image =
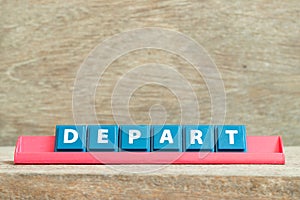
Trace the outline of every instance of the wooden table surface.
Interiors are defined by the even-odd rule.
[[[256,198],[265,199],[300,199],[300,160],[299,162],[300,147],[291,147],[285,147],[286,165],[13,165],[13,158],[14,147],[0,147],[0,196],[1,199],[27,198],[44,199],[62,199],[66,198],[79,199],[89,199],[93,198],[110,199],[175,199],[181,198],[196,199],[213,199],[217,198],[226,199],[233,199],[237,198],[250,199]]]
[[[60,2],[48,0],[41,2],[36,0],[28,1],[0,1],[0,145],[14,145],[18,135],[53,135],[55,124],[74,124],[72,108],[72,95],[77,72],[80,66],[91,50],[100,43],[118,33],[144,27],[160,27],[180,32],[193,39],[204,47],[218,67],[224,83],[226,98],[226,124],[246,124],[249,135],[282,135],[285,145],[300,145],[300,138],[297,134],[300,127],[300,37],[299,26],[300,0],[281,1],[277,0],[231,1],[214,0],[210,1],[187,0],[177,1],[141,1],[117,0],[112,2],[105,0],[98,1],[74,0]],[[159,63],[173,66],[191,85],[199,100],[200,123],[209,123],[212,115],[211,111],[212,105],[210,96],[203,78],[197,74],[192,66],[179,56],[162,50],[148,49],[141,49],[116,58],[105,72],[99,85],[96,90],[95,105],[98,123],[107,124],[115,123],[111,103],[112,92],[120,77],[135,67],[147,63]],[[177,98],[168,88],[155,84],[149,84],[138,88],[133,94],[128,106],[131,116],[136,123],[149,123],[154,120],[161,124],[160,118],[150,119],[149,113],[150,108],[161,109],[155,116],[159,117],[161,112],[165,112],[165,123],[176,124],[181,122],[180,106]],[[179,87],[179,96],[185,96],[185,90]],[[120,107],[121,118],[125,108]],[[83,117],[90,114],[82,112]]]

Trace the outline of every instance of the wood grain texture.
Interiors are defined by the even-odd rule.
[[[300,37],[300,0],[282,1],[277,0],[251,1],[172,1],[138,1],[118,0],[110,2],[106,1],[70,1],[64,2],[50,1],[1,1],[0,10],[0,140],[0,145],[14,145],[18,135],[53,135],[55,124],[73,124],[72,99],[75,77],[80,65],[92,49],[101,42],[110,37],[121,32],[144,27],[161,27],[181,32],[194,39],[206,49],[218,67],[224,81],[226,96],[226,113],[225,124],[247,124],[248,135],[283,135],[284,145],[300,145],[300,139],[297,132],[300,128]],[[161,63],[174,66],[191,84],[199,99],[199,108],[201,115],[200,123],[209,123],[211,115],[211,101],[204,80],[196,73],[191,65],[178,56],[159,50],[141,50],[132,52],[117,59],[110,65],[96,93],[96,110],[99,123],[114,123],[111,108],[111,94],[119,78],[134,66],[146,63]],[[180,123],[180,109],[176,97],[166,88],[150,84],[136,90],[129,104],[131,115],[137,123],[150,123],[149,110],[155,104],[163,106],[166,113],[166,123]]]
[[[176,199],[180,198],[195,199],[251,199],[255,198],[264,199],[300,199],[300,163],[299,159],[300,147],[291,146],[286,148],[286,165],[13,165],[13,155],[14,147],[0,147],[0,199],[24,199],[28,198],[43,199],[93,199],[97,198],[106,199]]]

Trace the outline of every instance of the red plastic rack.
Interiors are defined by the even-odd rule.
[[[55,138],[54,136],[20,136],[17,142],[14,157],[14,163],[17,164],[285,164],[285,158],[281,136],[247,136],[247,152],[54,152]]]

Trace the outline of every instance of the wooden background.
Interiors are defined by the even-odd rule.
[[[249,135],[282,135],[285,145],[300,145],[300,99],[300,1],[296,0],[282,1],[278,0],[240,1],[195,1],[131,1],[125,0],[107,1],[36,1],[0,1],[0,145],[14,145],[18,135],[53,135],[55,124],[73,124],[72,103],[72,95],[75,77],[80,65],[92,49],[102,41],[121,32],[144,27],[161,27],[181,32],[194,39],[206,49],[218,67],[223,78],[227,98],[225,124],[246,124]],[[125,55],[115,60],[104,74],[102,85],[96,89],[96,110],[99,123],[114,123],[111,108],[111,95],[114,87],[120,77],[135,66],[150,62],[172,65],[190,82],[199,99],[201,123],[209,123],[211,115],[211,101],[203,79],[196,74],[192,66],[179,57],[160,50],[140,50]],[[155,85],[147,85],[136,90],[129,104],[131,116],[138,123],[150,123],[149,112],[153,105],[162,105],[166,113],[166,123],[180,123],[180,109],[176,97],[166,88]]]

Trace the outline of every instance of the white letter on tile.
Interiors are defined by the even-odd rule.
[[[141,132],[138,130],[129,130],[129,144],[133,144],[133,140],[136,139],[140,138],[141,136]]]
[[[229,144],[234,144],[234,135],[239,133],[238,132],[237,130],[225,130],[225,133],[228,134],[229,134]]]
[[[98,138],[97,143],[108,143],[108,139],[107,141],[108,138],[108,135],[104,133],[108,133],[108,129],[99,129],[98,132]]]
[[[165,140],[168,140],[169,144],[173,144],[173,139],[171,133],[169,129],[165,129],[167,130],[164,130],[160,139],[160,143],[164,143]]]
[[[195,144],[195,140],[199,141],[198,142],[198,144],[203,144],[202,137],[201,139],[202,135],[202,131],[198,130],[191,130],[190,133],[190,144]]]
[[[64,132],[64,143],[72,143],[76,142],[76,141],[78,138],[78,132],[76,130],[70,129],[65,129]],[[69,133],[72,133],[73,134],[73,138],[69,140]]]

